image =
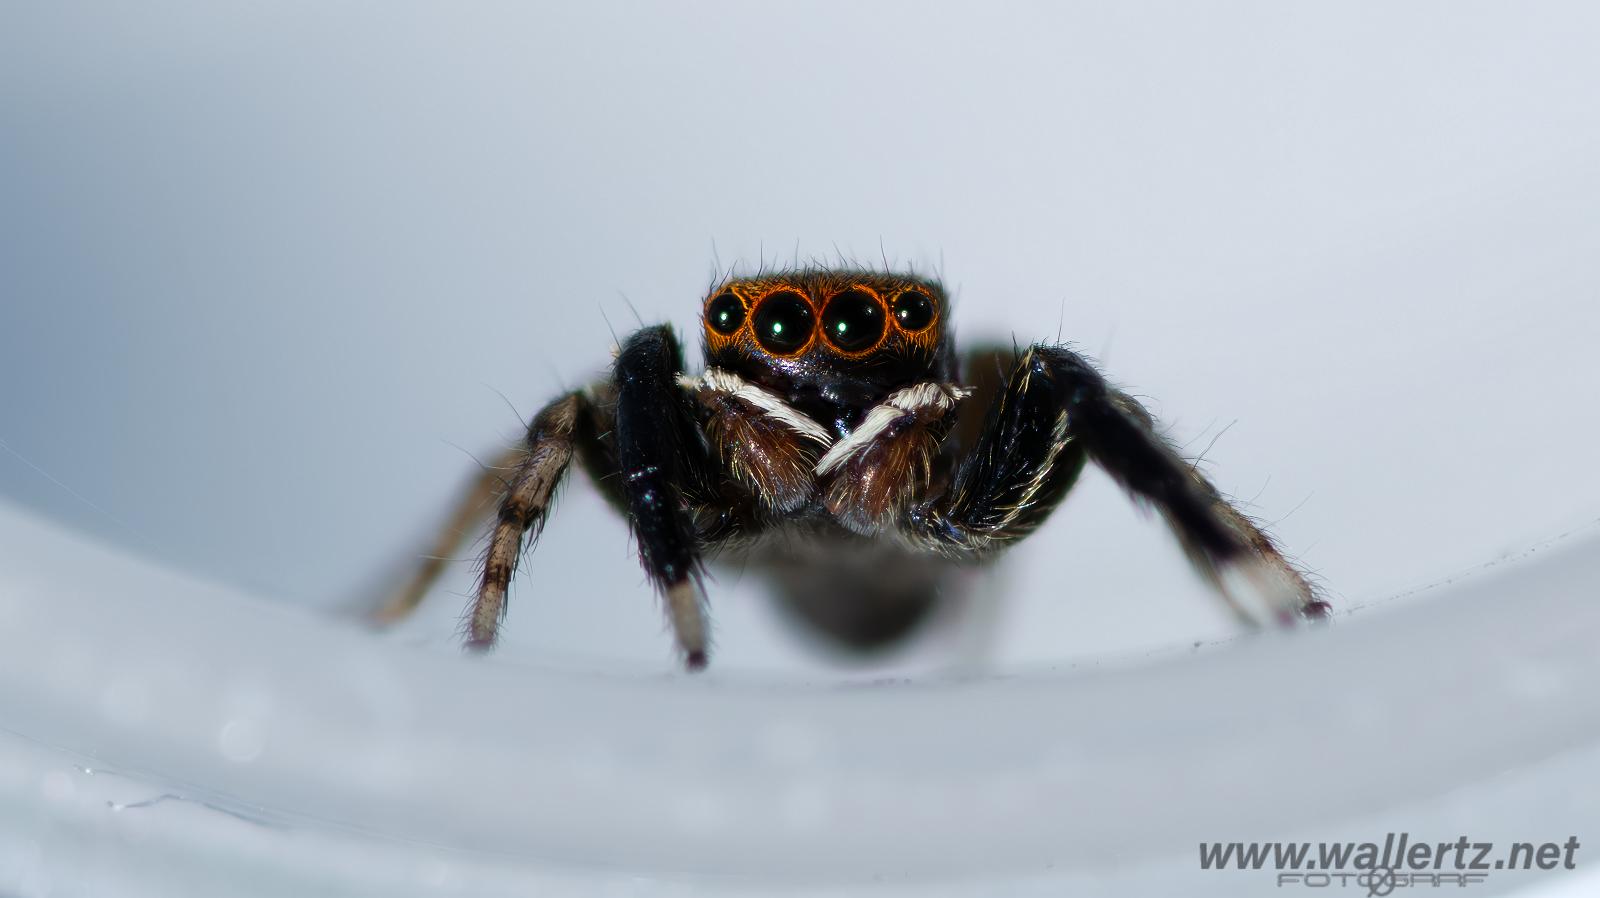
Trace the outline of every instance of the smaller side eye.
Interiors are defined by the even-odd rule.
[[[709,328],[719,334],[726,336],[734,334],[742,326],[746,315],[743,303],[732,291],[724,291],[713,299],[708,305],[705,312],[705,320]]]
[[[915,332],[927,328],[934,320],[934,305],[932,299],[923,292],[916,290],[907,290],[896,297],[893,304],[892,313],[898,324],[905,330]]]

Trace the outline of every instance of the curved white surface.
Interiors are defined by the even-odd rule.
[[[443,656],[161,570],[11,512],[0,517],[0,618],[7,634],[28,634],[0,659],[2,869],[40,894],[373,894],[524,894],[536,884],[561,891],[669,894],[716,891],[1060,893],[1073,883],[1134,893],[1241,894],[1275,891],[1270,874],[1198,871],[1199,840],[1371,839],[1396,829],[1433,839],[1555,840],[1591,837],[1600,818],[1600,786],[1590,774],[1600,757],[1600,617],[1592,598],[1600,573],[1600,540],[1592,530],[1510,565],[1505,573],[1468,577],[1426,598],[1344,619],[1324,632],[1250,639],[1145,664],[1080,673],[831,687],[718,676],[610,677]],[[1477,889],[1484,895],[1535,881],[1508,873]]]

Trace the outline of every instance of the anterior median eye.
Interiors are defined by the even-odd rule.
[[[879,342],[887,326],[882,306],[872,295],[862,290],[852,289],[838,294],[828,304],[822,314],[823,333],[832,345],[845,352],[858,352],[869,348]]]
[[[745,312],[743,304],[737,296],[731,292],[725,291],[713,299],[706,308],[705,319],[709,327],[717,333],[726,336],[737,332],[745,319]]]
[[[899,325],[907,331],[919,331],[929,326],[934,318],[934,303],[925,293],[918,290],[907,290],[895,298],[892,311]]]
[[[813,316],[809,304],[798,294],[787,291],[779,291],[769,295],[760,301],[753,313],[752,321],[756,338],[762,347],[776,355],[786,355],[794,352],[806,344],[810,337],[813,326]]]

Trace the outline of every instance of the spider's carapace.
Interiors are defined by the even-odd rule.
[[[790,405],[845,436],[870,406],[898,387],[926,381],[946,382],[955,378],[953,351],[945,324],[949,299],[936,281],[898,274],[818,269],[724,280],[710,291],[703,305],[702,325],[707,365],[731,373],[783,396]]]

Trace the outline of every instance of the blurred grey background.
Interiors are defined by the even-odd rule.
[[[688,336],[715,265],[846,257],[939,271],[957,294],[959,334],[1025,342],[1062,333],[1150,403],[1174,434],[1318,576],[1339,609],[1382,601],[1600,518],[1600,479],[1593,474],[1600,270],[1600,8],[1588,3],[662,4],[10,3],[0,40],[0,498],[113,543],[280,600],[327,606],[347,601],[417,550],[475,462],[513,438],[541,401],[603,369],[615,330],[668,319]],[[1230,629],[1160,526],[1134,512],[1104,477],[1090,476],[1049,526],[1017,551],[949,641],[981,665],[1060,663],[1221,635]],[[667,666],[668,644],[625,533],[578,478],[518,581],[501,657]],[[810,669],[827,661],[788,635],[751,582],[726,572],[712,586],[724,667]],[[462,564],[403,637],[447,650],[471,568]]]

